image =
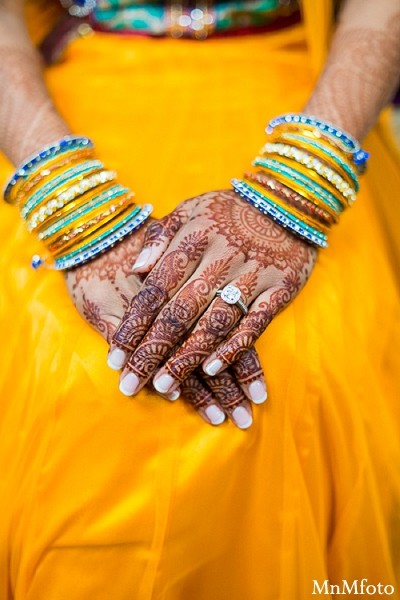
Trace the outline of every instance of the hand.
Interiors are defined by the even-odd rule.
[[[223,371],[246,354],[276,314],[290,302],[304,285],[312,270],[316,259],[316,250],[246,203],[233,190],[208,193],[185,202],[169,215],[148,229],[143,249],[135,265],[135,273],[150,272],[136,297],[131,302],[113,338],[110,357],[116,352],[123,358],[124,369],[121,376],[121,388],[131,395],[140,390],[152,376],[155,388],[162,393],[171,393],[201,364],[207,374],[213,376]],[[220,297],[215,297],[216,291],[229,283],[233,284],[241,290],[242,298],[250,310],[245,317],[237,306],[226,304]],[[166,359],[165,364],[157,371],[160,365]]]
[[[113,335],[132,297],[136,295],[142,284],[141,276],[133,273],[132,266],[143,244],[145,229],[143,228],[97,259],[73,270],[66,272],[67,287],[76,307],[84,319],[90,324],[110,343]],[[181,383],[181,391],[184,398],[208,423],[217,425],[223,422],[227,414],[235,424],[243,429],[252,424],[251,407],[243,391],[249,396],[251,385],[257,393],[255,398],[256,404],[266,400],[266,393],[260,393],[259,386],[265,388],[260,362],[255,351],[251,350],[234,365],[230,373],[225,373],[208,384],[206,378],[200,373],[194,373]],[[175,390],[171,393],[163,396],[173,401],[179,397],[179,391]]]

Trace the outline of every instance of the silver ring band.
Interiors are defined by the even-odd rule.
[[[233,285],[229,284],[216,292],[216,296],[219,296],[222,300],[228,304],[238,306],[244,315],[248,314],[248,309],[241,297],[241,293],[240,289]]]

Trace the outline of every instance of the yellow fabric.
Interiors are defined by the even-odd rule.
[[[273,322],[258,344],[269,383],[269,405],[254,408],[254,426],[244,433],[229,424],[213,429],[179,401],[173,405],[145,391],[131,401],[117,391],[118,375],[106,367],[107,345],[78,315],[66,294],[61,274],[31,271],[28,261],[39,245],[24,229],[15,210],[3,203],[0,209],[0,252],[2,342],[0,380],[1,405],[0,472],[0,596],[2,600],[310,600],[314,581],[367,580],[400,586],[400,396],[396,376],[400,371],[399,308],[391,250],[395,243],[380,214],[382,191],[398,187],[399,169],[378,130],[371,137],[371,147],[378,147],[371,171],[385,174],[373,197],[369,178],[364,179],[359,199],[331,235],[329,249],[322,253],[305,291]],[[231,175],[240,175],[263,142],[263,127],[269,118],[281,112],[300,109],[309,95],[314,77],[301,25],[287,32],[202,42],[126,38],[103,34],[71,43],[64,62],[49,69],[46,79],[59,107],[74,130],[93,137],[106,164],[118,170],[121,180],[136,190],[139,200],[155,202],[158,216],[169,212],[177,202],[200,192],[228,186]],[[3,159],[0,169],[2,179],[11,170]],[[400,233],[394,216],[391,233]]]

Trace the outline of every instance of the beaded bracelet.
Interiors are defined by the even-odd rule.
[[[274,143],[267,143],[262,150],[264,152],[268,154],[277,154],[287,158],[291,158],[300,164],[315,172],[330,183],[342,194],[346,201],[353,203],[356,196],[354,191],[346,181],[332,169],[324,164],[318,159],[306,152],[293,147],[288,144]]]
[[[354,164],[364,172],[366,164],[369,157],[369,153],[361,149],[359,142],[353,136],[332,124],[317,117],[304,114],[297,114],[289,113],[276,117],[270,121],[266,129],[267,134],[272,133],[275,128],[280,126],[293,124],[302,126],[306,125],[311,127],[316,128],[329,137],[335,144],[340,145],[343,150],[351,154]]]
[[[93,143],[89,138],[80,136],[65,136],[63,139],[43,148],[39,153],[31,155],[28,159],[25,160],[6,184],[3,194],[6,202],[13,203],[11,197],[11,193],[13,189],[21,180],[25,180],[32,172],[35,169],[41,165],[50,157],[62,154],[69,151],[85,148],[93,148]]]
[[[351,166],[350,163],[343,159],[341,155],[333,149],[321,139],[316,141],[296,133],[283,133],[276,138],[280,141],[288,142],[295,147],[305,150],[315,155],[330,166],[330,167],[340,171],[349,184],[353,186],[357,193],[359,190],[359,184],[357,175]]]

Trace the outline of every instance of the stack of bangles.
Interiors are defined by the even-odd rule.
[[[331,124],[314,117],[303,114],[285,114],[272,120],[266,129],[268,140],[253,163],[254,169],[245,173],[244,180],[232,179],[232,185],[236,192],[245,200],[278,223],[306,241],[323,248],[327,247],[327,234],[331,226],[339,221],[340,214],[354,202],[359,188],[358,176],[365,171],[368,153],[362,150],[358,142],[350,135]]]
[[[69,269],[89,261],[107,250],[136,230],[147,220],[152,210],[152,205],[139,206],[134,203],[134,193],[116,182],[116,173],[106,169],[100,161],[95,158],[93,142],[86,137],[76,136],[66,136],[61,140],[48,146],[35,155],[26,160],[17,170],[7,183],[4,192],[4,200],[18,207],[29,231],[34,232],[47,248],[49,254],[44,259],[34,255],[31,265],[36,268],[43,264],[58,270]]]

